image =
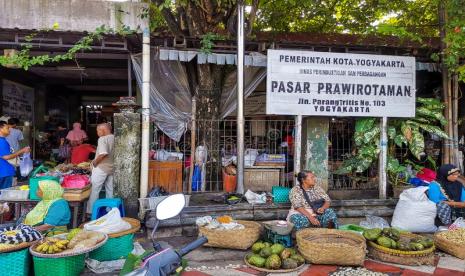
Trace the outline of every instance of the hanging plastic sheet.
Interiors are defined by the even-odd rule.
[[[236,110],[237,106],[237,71],[235,70],[228,75],[226,79],[222,90],[221,101],[222,105],[220,108],[221,112],[220,117],[223,119],[228,116]],[[266,77],[266,68],[262,67],[246,66],[244,69],[244,100],[252,94],[252,93],[258,86]],[[256,56],[262,58],[267,57],[259,53],[251,53],[252,58]]]
[[[173,140],[178,141],[185,132],[189,124],[191,115],[191,94],[189,89],[187,73],[183,64],[179,61],[161,61],[158,56],[159,52],[155,50],[151,60],[150,89],[150,110],[151,116],[155,121],[157,127]],[[142,87],[142,54],[132,55],[133,67],[139,87]]]
[[[189,59],[180,59],[180,51],[173,51],[164,49],[152,48],[152,53],[150,79],[150,113],[158,128],[173,140],[178,141],[188,128],[191,118],[192,98],[192,94],[189,88],[188,77],[183,61],[190,61],[195,55],[193,51],[188,51]],[[247,57],[251,66],[246,66],[244,70],[244,98],[248,97],[266,77],[266,68],[253,66],[252,65],[262,66],[267,57],[258,53],[252,53]],[[236,110],[237,102],[237,83],[236,70],[227,75],[226,81],[222,89],[221,101],[222,105],[220,107],[221,112],[220,117],[224,118]],[[142,54],[132,55],[132,60],[133,68],[139,87],[142,87]]]

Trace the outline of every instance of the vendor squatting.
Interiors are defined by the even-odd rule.
[[[317,83],[317,93],[319,94],[323,93],[330,94],[355,95],[363,95],[386,96],[399,96],[412,97],[411,90],[411,86],[391,85],[367,84],[333,83]],[[290,81],[286,82],[282,81],[271,81],[271,92],[280,93],[311,93],[310,86],[312,85],[308,82],[294,82]]]

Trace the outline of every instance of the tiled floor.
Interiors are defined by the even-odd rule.
[[[369,270],[375,272],[381,272],[393,276],[443,276],[465,276],[465,261],[451,256],[437,257],[436,266],[400,266],[393,264],[389,264],[371,260],[365,261],[364,267]],[[224,269],[216,270],[190,271],[183,273],[183,276],[219,276],[234,275],[241,276],[252,275],[263,276],[267,275],[280,276],[289,276],[293,275],[304,276],[325,276],[337,270],[338,266],[322,265],[307,265],[307,267],[302,271],[284,274],[272,274],[258,271],[248,268]]]

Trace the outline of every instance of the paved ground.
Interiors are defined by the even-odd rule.
[[[236,250],[230,250],[202,247],[190,253],[186,257],[189,265],[186,272],[183,273],[184,276],[227,276],[231,275],[244,276],[256,275],[261,276],[269,275],[276,276],[289,276],[293,275],[304,276],[321,276],[330,275],[345,268],[335,266],[313,265],[306,265],[301,271],[285,274],[268,274],[251,269],[244,265],[243,258],[247,252]],[[369,275],[411,276],[436,275],[452,275],[465,276],[465,260],[461,260],[443,253],[438,253],[436,259],[435,266],[422,266],[410,267],[383,263],[371,260],[366,260],[363,272],[379,272],[379,274],[365,274]],[[175,248],[179,248],[193,240],[193,238],[185,237],[174,237],[160,239],[164,244]],[[150,242],[142,236],[136,240],[146,248],[150,248]],[[360,270],[355,274],[350,275],[363,275]],[[94,275],[91,273],[87,272],[82,275]],[[107,275],[119,275],[116,273],[104,274]],[[341,275],[348,275],[347,273]]]

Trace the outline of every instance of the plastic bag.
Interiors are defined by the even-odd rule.
[[[201,169],[198,165],[195,165],[192,178],[192,191],[200,191],[201,189],[202,180]]]
[[[247,191],[244,195],[246,198],[249,204],[261,204],[266,203],[266,193],[259,194],[255,193],[250,190],[247,190]]]
[[[196,225],[199,227],[201,227],[209,224],[214,219],[210,216],[203,216],[205,217],[200,217],[196,219]]]
[[[122,219],[120,212],[118,208],[112,208],[112,210],[104,216],[103,216],[98,219],[85,224],[84,229],[88,231],[96,231],[108,234],[116,233],[128,230],[132,227],[130,224]]]
[[[247,167],[252,167],[255,163],[256,159],[258,155],[258,150],[256,149],[248,149],[245,151],[244,160],[244,166]]]
[[[449,230],[452,230],[460,228],[465,228],[465,219],[462,217],[460,217],[456,219],[454,223],[449,226]]]
[[[63,181],[62,187],[72,189],[79,189],[83,188],[90,183],[89,177],[85,175],[80,175],[75,174],[71,175],[68,175],[64,176]]]
[[[436,204],[428,199],[426,192],[429,188],[427,187],[419,187],[408,189],[402,192],[400,196],[393,215],[392,226],[402,230],[419,233],[429,233],[436,232],[437,228],[435,225],[435,220],[437,213],[437,209]]]
[[[22,177],[27,177],[33,169],[33,162],[30,156],[30,153],[25,153],[19,162],[20,169],[20,173]]]
[[[359,225],[363,227],[368,229],[379,228],[381,229],[390,227],[388,222],[384,219],[380,217],[376,216],[367,215],[365,221],[361,221]]]

